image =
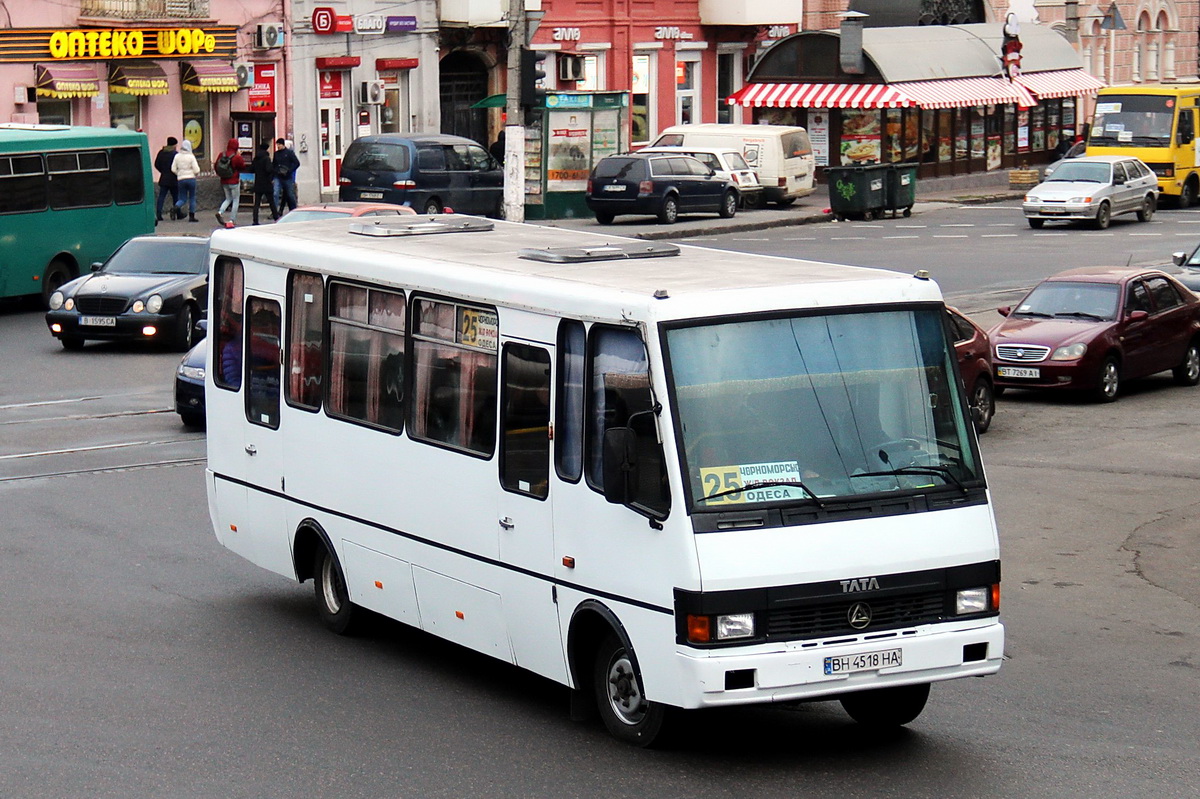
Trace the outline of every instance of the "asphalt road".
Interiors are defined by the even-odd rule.
[[[639,751],[614,742],[597,724],[569,722],[565,690],[513,668],[386,621],[355,640],[329,635],[315,618],[311,590],[258,569],[218,546],[210,528],[203,488],[204,434],[187,431],[171,411],[170,383],[178,355],[131,347],[91,344],[81,353],[66,353],[48,336],[39,313],[0,307],[0,550],[6,560],[0,595],[0,797],[103,797],[696,797],[1174,797],[1194,795],[1200,776],[1196,698],[1200,690],[1200,526],[1198,390],[1174,387],[1166,376],[1131,385],[1119,403],[1101,406],[1011,392],[1002,397],[992,429],[981,441],[1002,538],[1007,662],[998,676],[937,685],[924,715],[898,735],[866,737],[834,703],[689,714],[676,745],[663,751]],[[1007,270],[1028,260],[1019,232],[1017,259],[990,247],[975,248],[968,267],[1015,285]],[[806,226],[831,239],[854,223]],[[945,224],[986,219],[966,210],[948,213]],[[1073,246],[1096,235],[1074,230]]]

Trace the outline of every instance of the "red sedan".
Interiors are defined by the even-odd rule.
[[[981,434],[987,431],[995,411],[990,340],[987,332],[955,308],[947,307],[947,315],[954,342],[960,373],[967,391],[977,432]]]
[[[1200,380],[1200,299],[1173,278],[1158,269],[1118,267],[1090,267],[1066,271],[1040,282],[1017,306],[997,309],[1007,318],[989,331],[994,349],[994,374],[997,393],[1007,388],[1078,390],[1091,393],[1097,401],[1110,402],[1117,398],[1122,382],[1171,369],[1178,384],[1194,387]]]

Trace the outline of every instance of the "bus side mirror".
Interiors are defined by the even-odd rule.
[[[1190,132],[1181,129],[1177,133],[1178,144],[1183,145],[1191,143],[1194,137]]]
[[[635,432],[628,427],[615,427],[605,430],[603,440],[603,492],[607,501],[616,504],[628,504],[635,495],[638,482],[638,470]]]

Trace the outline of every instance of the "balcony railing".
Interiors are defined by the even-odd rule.
[[[209,15],[209,0],[81,0],[81,15],[86,17],[139,20],[152,19],[206,19]]]

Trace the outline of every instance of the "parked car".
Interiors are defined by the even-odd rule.
[[[105,263],[92,263],[92,272],[62,285],[50,298],[50,309],[45,318],[51,333],[69,350],[82,349],[87,340],[137,340],[162,342],[182,352],[192,348],[198,334],[195,322],[207,315],[208,293],[208,239],[199,237],[146,235],[133,238],[120,247]]]
[[[953,337],[960,373],[967,391],[970,405],[977,432],[981,434],[988,430],[995,412],[995,398],[993,386],[990,338],[985,330],[955,308],[947,307],[947,318]]]
[[[1034,287],[1015,308],[1003,307],[998,310],[1006,318],[989,331],[994,348],[994,381],[997,392],[1010,388],[1089,391],[1098,401],[1110,402],[1117,398],[1123,381],[1171,370],[1177,383],[1191,387],[1200,382],[1200,299],[1171,277],[1159,269],[1119,267],[1090,267],[1070,270],[1051,277]]]
[[[1043,173],[1043,180],[1048,179],[1051,175],[1064,161],[1081,157],[1086,153],[1086,141],[1080,141],[1073,144],[1063,157],[1056,160],[1045,167]]]
[[[340,217],[371,217],[404,215],[416,213],[411,207],[384,203],[350,202],[330,202],[297,207],[283,216],[278,221],[288,223]]]
[[[411,206],[419,213],[434,214],[449,208],[460,213],[501,216],[503,201],[503,171],[500,164],[479,144],[469,139],[452,135],[411,133],[407,134],[384,134],[359,137],[351,143],[342,162],[339,177],[339,201],[369,201]]]
[[[208,340],[206,336],[194,345],[183,357],[177,368],[174,383],[175,406],[183,424],[189,427],[203,428],[206,423],[205,388],[204,389],[205,364],[208,348]]]
[[[617,215],[626,214],[656,215],[661,223],[673,224],[681,213],[716,212],[723,218],[734,217],[739,203],[738,189],[728,180],[719,178],[716,172],[690,156],[649,153],[632,153],[604,157],[595,166],[587,183],[586,202],[600,224],[611,224]]]
[[[750,167],[737,149],[724,147],[712,147],[708,148],[692,147],[656,146],[641,149],[641,153],[658,153],[686,155],[697,159],[713,170],[719,178],[729,180],[738,191],[743,206],[753,208],[763,204],[763,188],[757,175]]]
[[[1051,177],[1030,190],[1024,198],[1023,212],[1031,228],[1040,229],[1046,221],[1088,221],[1097,229],[1106,229],[1112,217],[1123,213],[1136,213],[1139,221],[1146,222],[1152,218],[1157,206],[1158,189],[1157,178],[1149,167],[1137,158],[1118,156],[1082,156],[1065,162],[1055,170]]]
[[[1200,293],[1200,244],[1189,253],[1185,251],[1172,253],[1172,263],[1181,268],[1173,276],[1184,285],[1194,292]]]

